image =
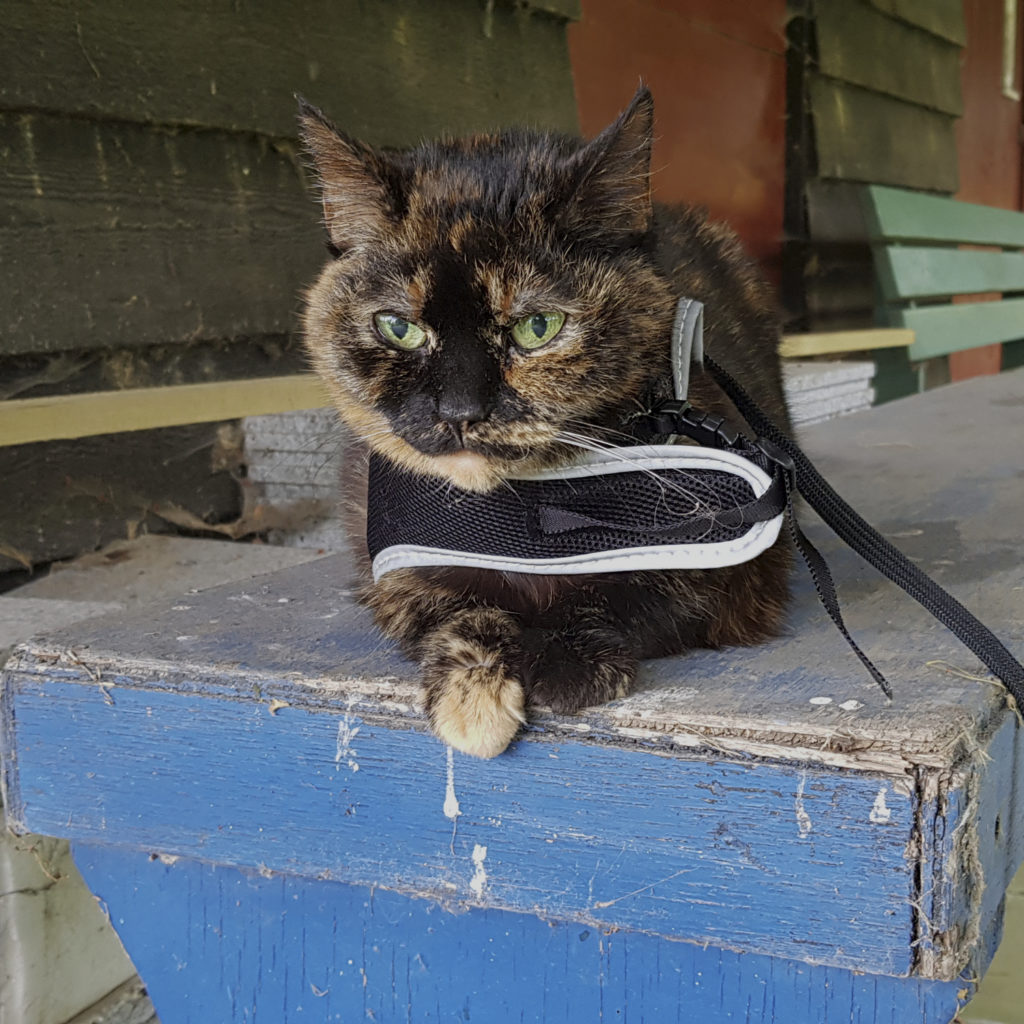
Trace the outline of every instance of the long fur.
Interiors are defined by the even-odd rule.
[[[404,467],[465,489],[487,491],[508,477],[573,461],[581,438],[602,447],[627,438],[635,416],[671,393],[668,339],[678,296],[687,295],[705,302],[705,346],[779,423],[787,424],[777,354],[778,324],[770,294],[729,229],[709,222],[699,210],[651,203],[649,173],[653,103],[642,88],[622,116],[590,143],[550,134],[521,131],[427,143],[408,151],[377,151],[345,136],[309,105],[302,108],[302,134],[317,170],[333,257],[307,295],[304,326],[308,350],[354,440],[345,483],[354,550],[365,552],[365,455],[371,448]],[[495,756],[512,740],[531,704],[567,712],[627,694],[640,660],[698,647],[761,643],[777,633],[787,604],[790,551],[783,541],[751,562],[718,570],[543,576],[445,568],[395,570],[373,585],[366,556],[361,556],[362,596],[382,629],[423,665],[426,708],[434,729],[443,740],[476,756]],[[566,315],[561,333],[544,348],[525,352],[511,341],[510,328],[521,317],[552,310]],[[426,329],[427,341],[410,352],[387,344],[373,325],[379,312],[391,312]],[[737,412],[706,375],[691,378],[691,399],[700,407],[735,418]]]

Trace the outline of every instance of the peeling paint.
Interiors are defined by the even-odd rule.
[[[883,784],[880,788],[876,796],[868,819],[873,823],[880,824],[889,822],[891,818],[891,812],[886,803],[887,785]]]
[[[453,748],[448,746],[446,755],[447,773],[445,798],[443,806],[443,814],[453,822],[461,813],[460,805],[455,793],[454,782],[454,759]]]
[[[814,829],[810,818],[804,806],[803,797],[807,779],[806,773],[802,773],[799,780],[794,803],[796,817],[798,824],[799,832],[801,836],[806,836]]]
[[[470,888],[478,899],[483,897],[482,896],[487,884],[487,875],[484,865],[487,853],[487,847],[479,844],[475,844],[472,855],[472,860],[475,867],[474,874],[470,882]]]
[[[356,751],[352,746],[352,742],[361,729],[353,724],[354,720],[347,712],[341,718],[338,724],[335,762],[336,768],[344,761],[349,770],[354,773],[359,771],[359,765],[356,759]]]

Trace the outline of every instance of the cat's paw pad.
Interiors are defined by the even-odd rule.
[[[429,681],[427,693],[427,712],[433,731],[444,742],[465,753],[482,758],[492,758],[504,751],[525,721],[525,692],[520,682],[507,674],[500,666],[477,665],[452,669],[442,678]]]

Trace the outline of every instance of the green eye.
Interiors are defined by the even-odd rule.
[[[379,313],[374,316],[374,322],[379,332],[387,341],[400,348],[407,350],[414,350],[420,348],[425,342],[427,338],[426,332],[420,327],[395,314],[385,313]]]
[[[540,312],[528,316],[521,319],[514,324],[511,332],[514,340],[521,348],[529,350],[539,348],[549,343],[560,332],[565,320],[565,315],[559,312]]]

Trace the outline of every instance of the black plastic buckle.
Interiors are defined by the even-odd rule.
[[[648,414],[645,418],[653,433],[663,435],[682,435],[696,441],[702,446],[720,449],[735,447],[742,436],[742,432],[733,424],[720,415],[707,413],[692,406],[688,401],[673,399],[662,403]]]

